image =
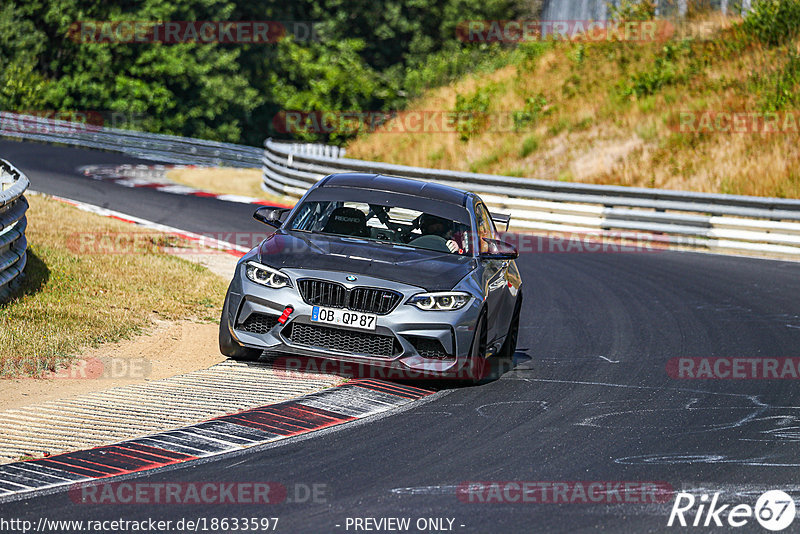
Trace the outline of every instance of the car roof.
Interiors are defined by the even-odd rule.
[[[469,196],[468,192],[449,186],[407,178],[389,176],[378,174],[354,173],[338,173],[329,176],[318,183],[316,188],[335,187],[348,187],[409,195],[465,206]]]

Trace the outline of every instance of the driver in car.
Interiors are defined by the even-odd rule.
[[[433,215],[423,213],[420,217],[419,226],[422,233],[422,237],[429,236],[433,236],[440,237],[443,241],[448,250],[452,253],[461,253],[461,248],[454,238],[452,231],[452,223],[446,219]]]

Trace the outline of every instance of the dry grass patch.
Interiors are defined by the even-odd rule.
[[[799,113],[800,85],[792,82],[792,51],[800,52],[800,39],[783,46],[767,46],[743,34],[737,20],[715,14],[692,17],[668,43],[536,43],[520,46],[520,52],[510,55],[511,64],[490,75],[471,75],[448,86],[431,90],[409,106],[409,110],[457,111],[458,101],[470,103],[478,113],[485,111],[489,117],[506,114],[510,128],[486,124],[463,136],[458,133],[405,133],[365,135],[348,145],[349,157],[426,167],[559,180],[764,196],[800,198],[800,133],[794,130],[773,134],[692,133],[678,130],[680,112],[768,112],[773,106],[785,113]]]
[[[263,177],[261,169],[248,169],[221,167],[197,167],[193,168],[179,168],[170,170],[167,174],[167,178],[175,182],[201,190],[219,194],[227,194],[245,196],[261,199],[283,205],[292,205],[296,202],[288,197],[272,195],[264,191],[261,187]]]
[[[45,197],[31,196],[28,222],[29,260],[24,284],[16,299],[0,307],[0,375],[5,376],[27,375],[37,376],[65,365],[84,348],[131,337],[152,324],[154,318],[173,320],[190,318],[202,321],[217,321],[226,289],[225,281],[200,266],[161,252],[156,247],[137,247],[137,253],[98,253],[90,248],[77,247],[75,239],[88,232],[92,234],[128,235],[137,231],[135,226],[81,211]]]

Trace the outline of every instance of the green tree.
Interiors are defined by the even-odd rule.
[[[0,105],[4,109],[92,110],[131,113],[144,118],[131,126],[157,132],[259,144],[269,132],[271,121],[282,110],[329,111],[396,110],[423,87],[447,82],[478,64],[486,46],[460,42],[456,35],[457,24],[470,19],[512,19],[519,11],[519,0],[297,0],[293,2],[232,0],[6,0],[0,10]],[[314,23],[319,40],[308,42],[286,39],[278,44],[134,43],[84,42],[71,33],[77,21],[133,21],[264,20]],[[345,130],[313,138],[338,141],[349,135]]]
[[[15,4],[6,4],[0,7],[0,110],[28,111],[39,110],[45,105],[44,97],[46,82],[44,78],[37,70],[37,57],[43,50],[44,44],[41,32],[37,31],[32,21],[26,19]]]
[[[33,0],[17,5],[15,9],[37,28],[43,44],[38,52],[37,72],[48,80],[44,94],[44,104],[58,110],[107,111],[136,114],[144,118],[139,126],[151,131],[196,136],[225,141],[238,141],[242,136],[241,121],[259,103],[257,93],[238,71],[238,49],[225,49],[222,45],[199,43],[164,44],[160,43],[126,43],[82,42],[71,33],[77,21],[225,20],[234,9],[231,3],[214,0],[180,0],[173,2],[146,0],[142,3],[120,2],[116,4],[71,0],[52,2]]]

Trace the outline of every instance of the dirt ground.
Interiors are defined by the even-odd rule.
[[[155,326],[143,335],[85,351],[72,367],[49,379],[35,379],[25,378],[0,380],[0,410],[12,409],[56,399],[61,399],[120,386],[129,385],[160,379],[211,366],[224,360],[218,349],[218,325],[211,323],[206,324],[187,321],[174,322],[157,320]]]

